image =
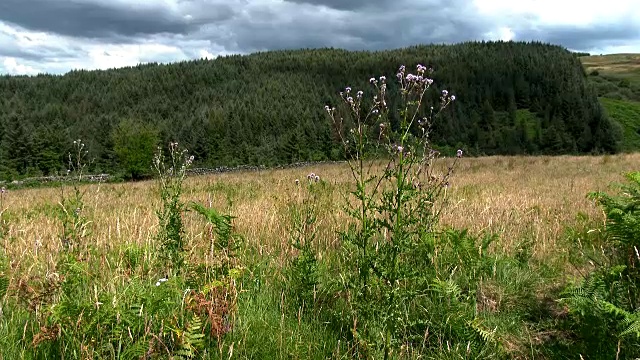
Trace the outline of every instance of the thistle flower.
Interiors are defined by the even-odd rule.
[[[379,80],[381,81],[379,82],[385,82],[386,81],[386,77],[384,76],[380,76]]]
[[[372,84],[376,84],[377,82],[377,80],[373,77],[371,78],[370,79],[370,83]]]
[[[450,98],[451,101],[455,101],[456,98],[455,95],[451,95]]]
[[[316,183],[317,182],[321,179],[320,178],[317,174],[314,179]]]
[[[459,158],[461,158],[463,154],[463,152],[460,148],[459,150],[458,148],[456,156]]]
[[[351,87],[346,87],[345,90],[346,93],[350,93],[351,89]]]
[[[299,179],[295,179],[295,184],[298,185],[299,185]]]

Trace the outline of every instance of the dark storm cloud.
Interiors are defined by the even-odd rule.
[[[215,9],[207,10],[208,18],[201,17],[199,13],[192,14],[180,14],[160,5],[151,6],[137,5],[135,1],[124,4],[111,1],[63,0],[1,0],[0,5],[0,20],[20,26],[27,29],[47,32],[75,37],[94,38],[111,38],[141,36],[166,33],[179,34],[186,34],[198,28],[203,22],[214,21],[230,17],[234,13],[230,6],[217,3]]]
[[[378,50],[399,48],[417,44],[448,43],[476,40],[488,40],[512,30],[516,40],[536,40],[561,45],[570,49],[588,51],[622,45],[640,44],[640,24],[631,20],[606,26],[607,19],[600,19],[586,28],[544,24],[536,13],[511,14],[508,10],[488,12],[477,8],[473,0],[90,0],[0,0],[0,74],[4,58],[39,69],[60,72],[77,66],[99,67],[114,63],[135,65],[135,61],[148,62],[167,62],[226,54],[285,49],[332,47],[354,50]],[[33,35],[38,39],[32,42],[28,38]]]
[[[285,2],[285,7],[267,6],[252,8],[244,12],[242,17],[235,18],[227,24],[232,35],[224,39],[216,38],[217,29],[205,30],[204,34],[211,34],[213,41],[222,41],[226,48],[238,51],[254,51],[258,50],[327,47],[336,47],[354,50],[376,50],[402,47],[414,44],[452,42],[481,38],[483,33],[490,26],[484,20],[473,17],[467,0],[392,1],[388,0],[380,0],[367,3],[378,8],[364,8],[357,11],[346,11],[342,12],[311,5],[311,0],[294,0],[303,4],[294,4],[293,0]],[[314,5],[342,4],[339,0],[313,1]],[[380,7],[384,7],[386,11],[380,11]]]
[[[299,4],[304,4],[319,5],[341,10],[353,10],[368,7],[377,7],[381,5],[389,4],[394,2],[394,0],[284,0],[287,2]]]
[[[559,45],[572,49],[580,50],[584,50],[614,46],[624,45],[640,39],[640,23],[629,21],[615,24],[605,24],[591,25],[587,27],[549,26],[538,30],[528,29],[523,29],[517,32],[517,39],[526,41],[531,40],[537,40]]]

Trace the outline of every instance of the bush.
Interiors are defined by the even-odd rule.
[[[588,195],[603,208],[606,218],[606,224],[602,230],[605,235],[603,250],[605,260],[579,284],[569,287],[560,301],[569,308],[575,331],[582,341],[584,355],[590,358],[606,359],[617,358],[634,358],[640,356],[640,214],[640,171],[625,175],[630,184],[621,185],[619,194],[615,196],[600,192],[595,192]]]

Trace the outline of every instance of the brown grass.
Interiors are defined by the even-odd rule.
[[[606,55],[581,57],[581,61],[587,72],[594,70],[596,70],[604,74],[619,75],[624,75],[640,71],[640,54],[612,54]]]
[[[622,173],[639,170],[640,153],[611,156],[586,157],[490,157],[461,159],[448,192],[450,203],[442,218],[444,224],[468,228],[475,232],[490,231],[500,234],[500,247],[511,251],[522,239],[534,241],[534,256],[543,258],[562,250],[559,243],[565,228],[576,223],[576,215],[581,212],[598,221],[602,221],[602,213],[584,196],[590,191],[607,189],[609,183],[623,180]],[[304,184],[307,172],[314,171],[329,183],[321,202],[320,232],[318,245],[321,250],[335,248],[339,242],[335,230],[343,227],[347,218],[341,210],[350,178],[348,168],[343,163],[306,168],[233,173],[189,178],[185,184],[184,201],[195,201],[227,209],[227,199],[233,200],[229,210],[235,217],[236,230],[246,237],[246,244],[258,249],[261,254],[274,256],[274,261],[284,261],[289,250],[290,224],[287,217],[287,203],[297,199],[299,188],[295,184],[296,177]],[[87,215],[94,221],[90,241],[102,248],[116,249],[125,244],[151,245],[158,221],[154,211],[160,204],[153,181],[123,184],[103,184],[86,186]],[[59,201],[60,188],[15,190],[9,193],[4,200],[10,232],[3,245],[12,262],[12,267],[24,274],[51,269],[55,261],[55,254],[61,245],[59,238],[61,227],[52,210]],[[186,214],[185,219],[190,242],[195,245],[192,256],[206,257],[207,245],[205,223],[194,214]],[[115,269],[117,264],[106,264],[105,277],[109,268]]]

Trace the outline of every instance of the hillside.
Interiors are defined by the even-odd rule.
[[[606,112],[611,119],[621,124],[624,133],[622,145],[622,151],[640,151],[640,54],[610,54],[608,55],[586,56],[580,57],[590,82],[594,87]]]
[[[367,90],[369,77],[383,75],[392,80],[399,65],[423,64],[433,68],[436,87],[429,99],[436,100],[439,92],[446,88],[459,99],[436,123],[432,138],[440,147],[459,148],[477,154],[544,154],[614,152],[618,150],[619,127],[609,120],[598,105],[597,94],[588,87],[580,60],[563,48],[542,43],[470,42],[454,45],[419,46],[381,52],[354,52],[332,49],[277,51],[186,62],[167,65],[151,64],[105,71],[74,71],[62,76],[0,77],[0,179],[64,171],[63,160],[74,139],[82,139],[93,161],[92,171],[122,172],[130,176],[140,175],[139,169],[149,169],[148,164],[131,170],[118,147],[137,142],[145,144],[138,152],[148,152],[156,142],[178,141],[194,154],[199,166],[251,164],[269,165],[306,160],[340,159],[340,151],[333,141],[324,105],[338,103],[337,93],[347,86]],[[147,154],[141,154],[139,161],[151,161]],[[390,82],[389,93],[394,95],[395,85]]]
[[[609,54],[611,55],[585,56],[580,58],[589,77],[590,82],[596,87],[599,96],[614,99],[640,101],[640,54]]]
[[[621,124],[623,129],[623,135],[622,150],[629,152],[640,150],[640,102],[625,100],[620,100],[605,98],[601,98],[600,100],[606,111],[609,116]]]

